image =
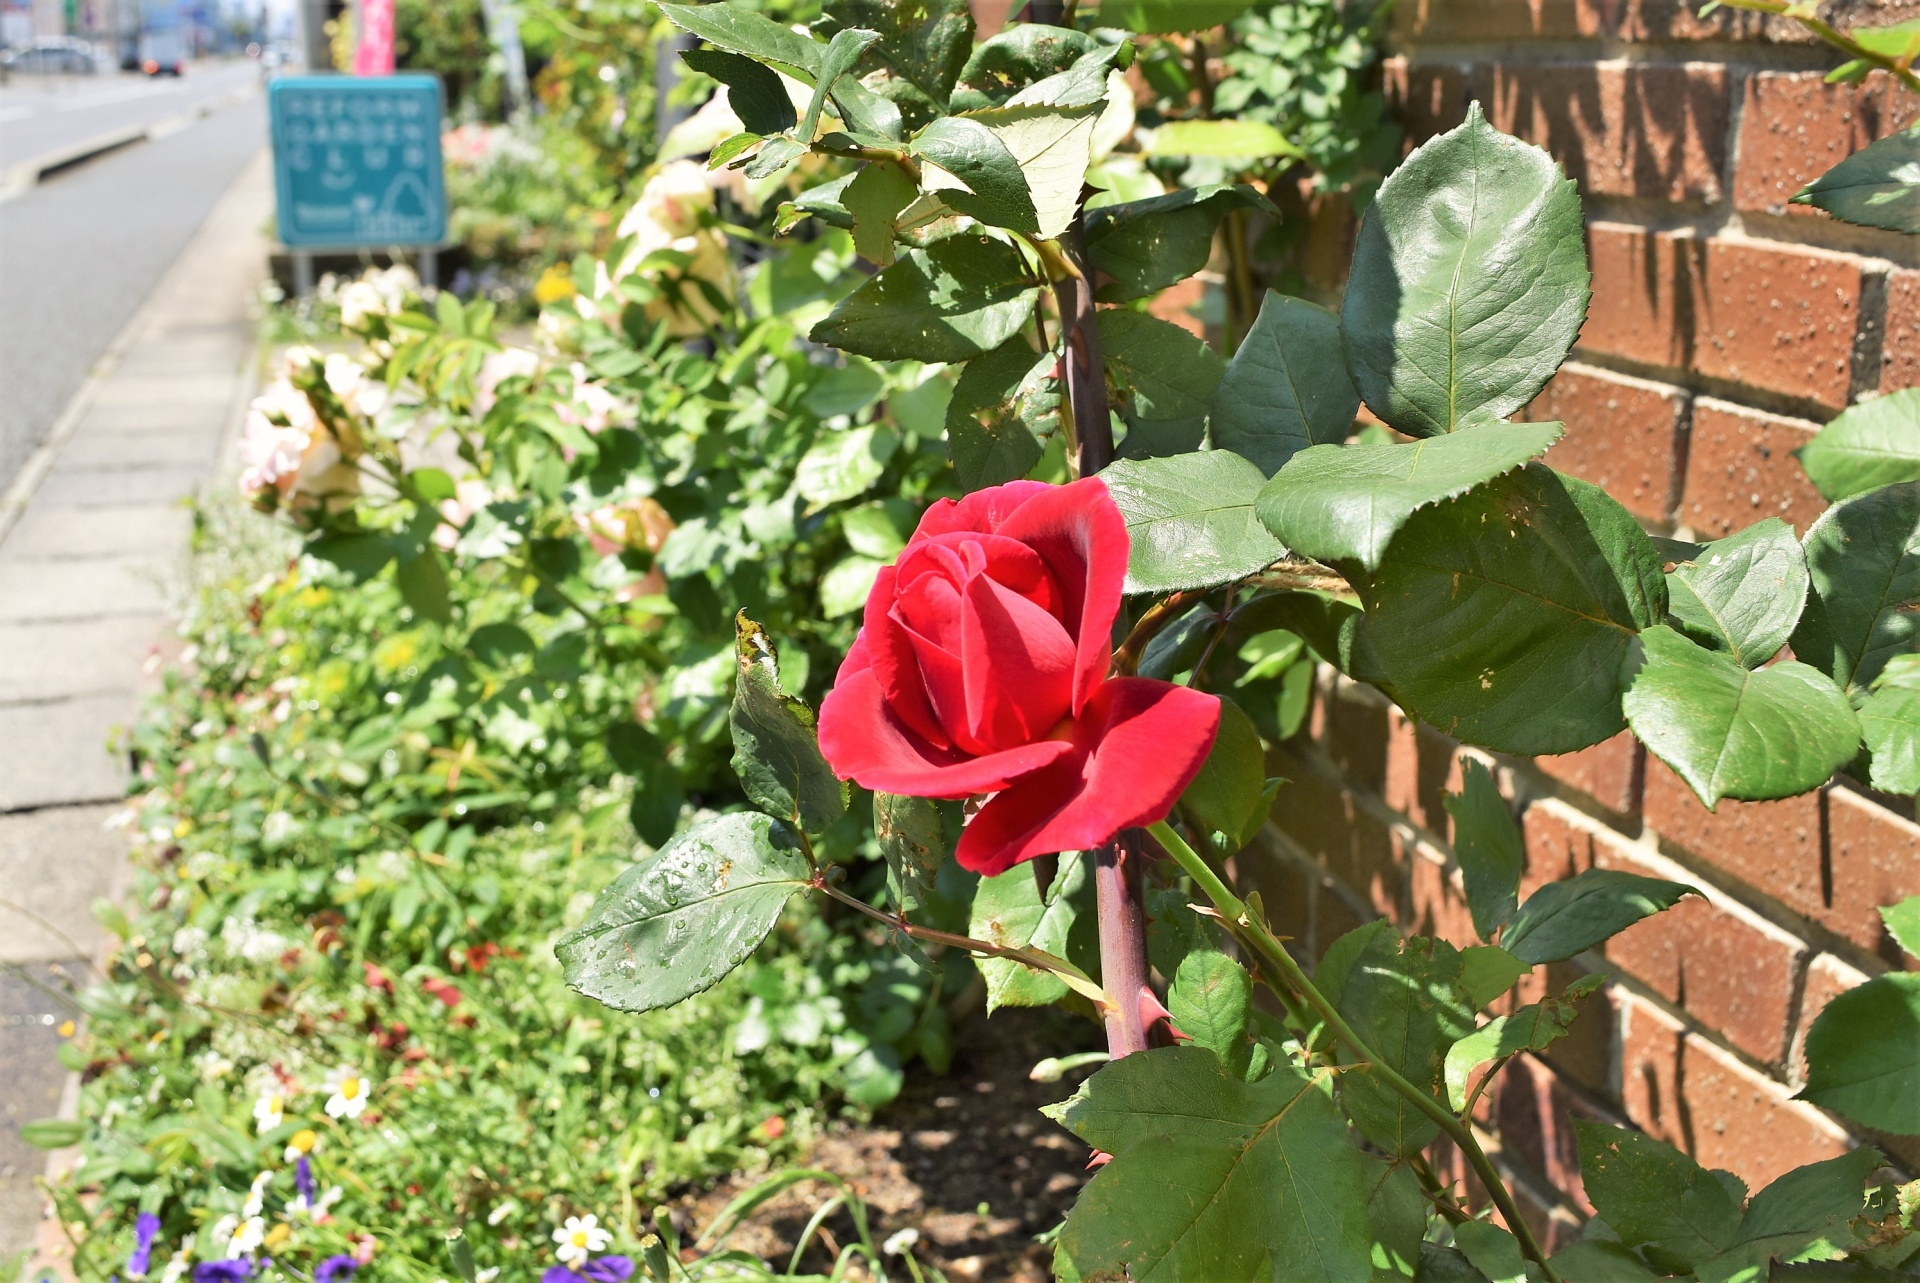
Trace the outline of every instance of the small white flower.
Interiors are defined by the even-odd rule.
[[[255,1252],[262,1244],[266,1231],[266,1224],[263,1217],[255,1215],[245,1220],[231,1238],[227,1247],[228,1259],[237,1259]]]
[[[253,1106],[253,1116],[256,1122],[258,1132],[263,1134],[281,1125],[284,1120],[285,1096],[278,1091],[271,1090],[261,1093]]]
[[[491,1227],[496,1227],[511,1214],[516,1205],[512,1202],[507,1202],[496,1207],[490,1211],[487,1217],[487,1224]]]
[[[230,1214],[223,1217],[214,1224],[211,1231],[211,1239],[217,1247],[229,1243],[240,1224],[240,1217]]]
[[[272,1179],[272,1172],[260,1172],[253,1180],[249,1195],[243,1204],[241,1215],[248,1218],[258,1218],[264,1210],[264,1194]]]
[[[191,1262],[190,1240],[187,1240],[172,1256],[160,1276],[160,1283],[179,1283],[186,1275]]]
[[[324,1217],[332,1206],[340,1202],[344,1193],[343,1187],[339,1185],[333,1185],[323,1192],[316,1201],[312,1210],[313,1218],[318,1220]]]
[[[559,1245],[556,1254],[561,1262],[570,1265],[586,1261],[590,1254],[604,1251],[612,1241],[611,1233],[599,1227],[596,1214],[589,1214],[584,1217],[569,1217],[561,1228],[552,1233],[553,1241]]]
[[[495,1283],[501,1271],[500,1267],[495,1266],[480,1270],[475,1274],[475,1283]]]
[[[888,1255],[905,1255],[918,1243],[920,1235],[917,1229],[909,1227],[900,1230],[887,1238],[882,1245],[882,1252]]]
[[[329,1074],[326,1085],[333,1091],[325,1105],[325,1112],[331,1118],[359,1118],[370,1098],[370,1084],[353,1067],[343,1067]]]

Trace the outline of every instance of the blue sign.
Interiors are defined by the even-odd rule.
[[[398,75],[381,77],[280,76],[269,83],[269,113],[281,241],[290,248],[346,248],[437,245],[445,238],[446,208],[440,140],[443,105],[440,80],[429,75]]]

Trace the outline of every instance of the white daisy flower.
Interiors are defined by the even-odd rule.
[[[247,1218],[259,1217],[264,1209],[264,1194],[272,1179],[272,1172],[260,1172],[253,1180],[249,1194],[243,1204],[241,1215]]]
[[[599,1227],[596,1214],[589,1214],[584,1217],[568,1217],[562,1228],[554,1230],[552,1240],[559,1245],[556,1254],[561,1262],[570,1265],[586,1261],[590,1254],[604,1251],[612,1241],[611,1232]]]
[[[240,1218],[229,1213],[216,1222],[212,1228],[211,1235],[212,1240],[216,1246],[223,1246],[231,1240],[240,1224]]]
[[[370,1083],[351,1067],[343,1067],[329,1074],[326,1085],[333,1091],[325,1105],[325,1112],[332,1118],[358,1118],[365,1108],[370,1096]]]
[[[263,1134],[276,1128],[283,1122],[286,1098],[280,1091],[268,1090],[259,1096],[253,1107],[253,1116],[256,1122],[258,1132]]]
[[[255,1253],[263,1243],[267,1227],[263,1217],[254,1214],[242,1222],[228,1243],[227,1254],[229,1259],[236,1259]]]
[[[160,1276],[160,1283],[178,1283],[186,1276],[191,1264],[190,1239],[174,1253]]]

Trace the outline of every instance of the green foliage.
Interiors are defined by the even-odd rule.
[[[1604,941],[1642,919],[1671,907],[1686,895],[1700,892],[1683,884],[1605,869],[1589,869],[1570,879],[1544,885],[1519,907],[1504,929],[1500,947],[1530,965],[1563,961]]]
[[[1831,508],[1810,527],[1803,541],[1813,592],[1791,640],[1796,657],[1821,670],[1853,695],[1868,689],[1893,657],[1920,650],[1920,548],[1920,482],[1904,482],[1864,493]]]
[[[1029,948],[1080,965],[1083,970],[1098,972],[1090,856],[1077,854],[1063,855],[1051,883],[1043,887],[1036,867],[1024,864],[995,877],[982,879],[974,897],[969,935],[1000,947]],[[1065,1000],[1071,990],[1059,976],[1008,958],[984,958],[978,964],[987,985],[988,1011],[1000,1006],[1040,1006]]]
[[[1805,559],[1791,528],[1778,518],[1770,518],[1706,546],[1690,560],[1676,566],[1668,576],[1668,611],[1679,629],[1701,645],[1726,653],[1744,668],[1754,669],[1773,657],[1788,640],[1803,610],[1809,582]]]
[[[1371,937],[1347,970],[1336,1002],[1340,1012],[1385,1064],[1420,1091],[1439,1096],[1447,1047],[1473,1030],[1473,1011],[1459,985],[1463,961],[1459,952],[1444,941],[1419,938],[1403,941],[1391,929]],[[1439,1135],[1438,1123],[1397,1090],[1372,1073],[1348,1072],[1339,1078],[1341,1101],[1361,1134],[1388,1152],[1405,1156],[1419,1150]]]
[[[1286,551],[1254,516],[1254,502],[1263,480],[1257,468],[1238,455],[1227,451],[1207,451],[1154,459],[1118,461],[1101,475],[1127,522],[1130,545],[1126,590],[1130,593],[1160,593],[1216,586],[1253,576],[1283,557]]]
[[[1017,250],[1003,242],[982,236],[957,236],[940,241],[928,250],[913,250],[849,295],[811,333],[812,340],[875,359],[965,360],[1000,346],[1018,333],[1031,314],[1036,292]]]
[[[804,703],[782,692],[776,652],[765,631],[745,617],[744,611],[738,616],[735,654],[737,673],[730,722],[735,749],[731,765],[750,801],[767,813],[807,833],[827,831],[847,810],[847,790],[821,757],[815,732],[816,716]]]
[[[1262,302],[1258,318],[1238,348],[1215,394],[1210,423],[1213,445],[1248,457],[1270,478],[1297,453],[1314,445],[1340,445],[1349,436],[1360,401],[1346,374],[1346,362],[1337,315],[1304,300],[1269,292]]]
[[[1804,470],[1826,498],[1835,503],[1883,486],[1920,479],[1920,389],[1907,389],[1856,404],[1831,421],[1798,453]]]
[[[1477,760],[1469,758],[1464,767],[1461,793],[1445,795],[1443,804],[1453,822],[1453,848],[1459,864],[1476,933],[1487,941],[1513,917],[1526,864],[1525,841],[1490,772]]]
[[[1271,205],[1254,188],[1244,185],[1215,185],[1183,189],[1163,195],[1089,210],[1086,221],[1086,245],[1089,262],[1110,279],[1096,292],[1099,302],[1116,303],[1146,297],[1195,274],[1208,264],[1220,222],[1235,208],[1272,209]]]
[[[1215,950],[1196,949],[1183,958],[1168,990],[1167,1006],[1175,1026],[1198,1046],[1214,1052],[1230,1076],[1248,1077],[1254,1045],[1248,1034],[1252,997],[1252,980],[1242,966]]]
[[[1791,199],[1792,203],[1816,207],[1844,222],[1912,234],[1920,231],[1920,186],[1913,182],[1914,159],[1920,156],[1920,131],[1911,128],[1868,145],[1802,188]]]
[[[1900,1134],[1920,1134],[1920,977],[1908,972],[1879,976],[1830,1000],[1807,1033],[1808,1079],[1800,1097],[1838,1112],[1861,1125]]]

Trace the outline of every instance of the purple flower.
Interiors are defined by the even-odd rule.
[[[314,1283],[343,1283],[353,1277],[358,1268],[358,1264],[352,1256],[343,1254],[325,1258],[314,1270]]]
[[[606,1255],[581,1265],[577,1270],[565,1265],[553,1265],[542,1274],[540,1283],[624,1283],[634,1272],[634,1264],[628,1257],[621,1255]]]
[[[246,1260],[223,1260],[202,1263],[194,1267],[193,1283],[243,1283],[253,1274],[253,1262]]]
[[[160,1217],[151,1212],[141,1212],[135,1221],[135,1243],[127,1262],[127,1273],[135,1278],[143,1277],[149,1269],[152,1247],[161,1225]]]
[[[315,1189],[309,1158],[303,1154],[297,1160],[295,1172],[295,1181],[300,1207],[312,1208]]]

